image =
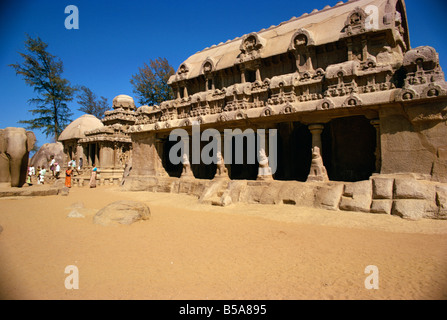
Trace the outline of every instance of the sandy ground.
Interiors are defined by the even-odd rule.
[[[22,197],[0,199],[0,224],[3,228],[0,238],[0,299],[267,299],[447,299],[447,221],[424,220],[408,221],[392,216],[347,212],[335,212],[285,205],[253,205],[241,204],[223,208],[199,204],[195,198],[186,195],[138,192],[122,192],[116,187],[100,187],[95,189],[73,188],[68,196]],[[134,199],[147,203],[151,209],[151,219],[133,224],[104,227],[92,223],[92,217],[96,211],[109,203],[123,199]],[[379,273],[379,289],[365,289],[365,268],[369,265],[377,266]],[[79,289],[65,289],[65,267],[75,265],[79,272]],[[69,218],[70,206],[80,201],[85,205],[86,218]]]

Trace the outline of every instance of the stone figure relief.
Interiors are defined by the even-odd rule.
[[[8,127],[4,129],[0,129],[0,186],[17,187],[22,187],[25,183],[26,179],[29,153],[32,149],[36,141],[36,138],[33,132],[24,130],[24,128]]]
[[[328,175],[321,156],[319,147],[317,146],[316,146],[312,148],[312,158],[310,172],[308,176],[307,181],[313,182],[312,181],[324,182],[329,181]]]
[[[348,16],[348,18],[345,23],[345,27],[343,31],[347,37],[356,34],[365,32],[365,26],[366,14],[362,8],[358,7]]]
[[[216,173],[214,178],[228,178],[228,170],[225,165],[224,159],[221,152],[219,150],[216,155],[217,159],[216,165],[217,163],[217,168]]]
[[[301,46],[306,46],[308,41],[307,42],[307,37],[303,34],[298,34],[294,39],[294,47],[297,48]]]
[[[183,168],[181,176],[182,178],[187,177],[194,177],[192,172],[190,163],[188,157],[187,153],[183,154],[182,158],[181,162],[182,161]]]
[[[273,180],[272,171],[269,165],[269,161],[264,148],[260,148],[258,160],[259,164],[257,180]]]
[[[254,50],[256,49],[256,38],[253,36],[249,36],[244,42],[244,47],[245,51],[249,53]]]

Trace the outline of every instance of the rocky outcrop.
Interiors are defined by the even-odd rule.
[[[58,186],[50,185],[34,185],[34,186],[19,188],[0,188],[0,198],[6,197],[39,196],[43,196],[58,195],[61,191],[62,187]]]
[[[148,220],[150,217],[150,211],[149,207],[145,204],[137,201],[123,200],[124,201],[117,201],[110,204],[98,211],[94,217],[93,222],[100,225],[107,226],[115,224],[120,224],[129,225],[135,222],[142,220]]]
[[[45,166],[45,168],[49,169],[49,164],[51,160],[51,156],[54,156],[55,162],[60,164],[61,168],[64,163],[64,159],[63,144],[59,142],[56,143],[47,143],[41,146],[39,150],[34,154],[30,161],[30,165],[34,166],[37,169],[39,167]]]

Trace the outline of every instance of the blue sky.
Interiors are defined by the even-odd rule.
[[[111,105],[113,98],[119,94],[134,95],[129,80],[146,61],[164,56],[175,69],[192,54],[212,45],[275,25],[316,8],[320,10],[327,5],[334,6],[339,0],[294,1],[288,0],[267,1],[263,0],[251,1],[237,0],[214,1],[176,0],[168,1],[66,0],[2,0],[0,6],[0,87],[1,107],[0,128],[11,126],[21,126],[17,121],[30,119],[28,100],[36,95],[14,71],[8,64],[22,61],[18,53],[24,51],[25,32],[34,37],[38,36],[49,45],[48,51],[60,58],[64,64],[63,76],[74,85],[85,85],[98,95],[106,97]],[[410,31],[411,46],[431,45],[438,51],[442,70],[447,71],[447,46],[445,34],[447,30],[447,5],[445,0],[407,0],[406,4]],[[79,10],[79,30],[67,30],[64,26],[65,19],[68,15],[63,12],[68,5],[76,5]],[[35,130],[39,146],[52,140]],[[75,100],[69,104],[74,114],[73,119],[83,115],[77,110],[78,106]]]

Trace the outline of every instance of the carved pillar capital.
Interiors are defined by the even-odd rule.
[[[319,123],[315,123],[317,124],[312,124],[308,125],[309,131],[311,132],[312,136],[312,148],[316,146],[317,147],[321,150],[322,150],[321,134],[324,128],[324,125]]]

